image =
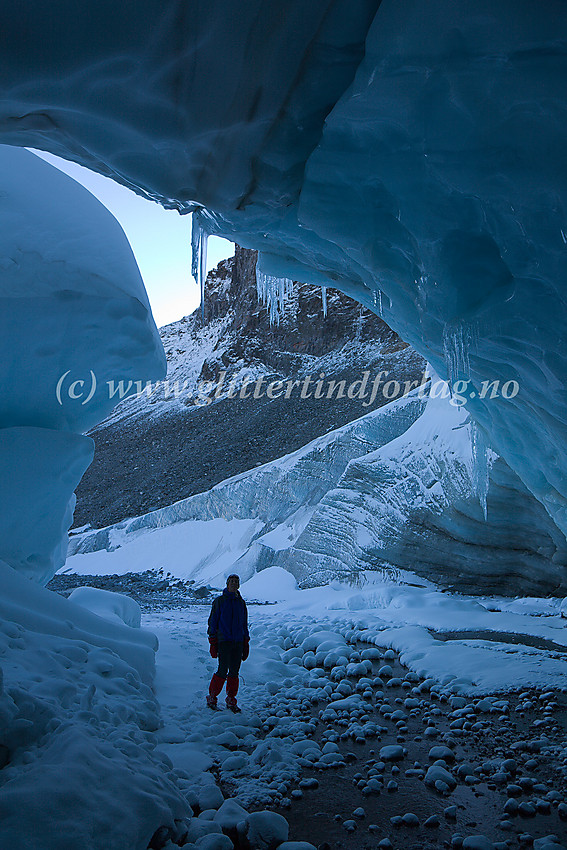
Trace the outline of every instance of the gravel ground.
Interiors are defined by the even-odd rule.
[[[164,574],[162,570],[155,571],[150,570],[140,573],[128,573],[120,575],[81,575],[73,573],[55,575],[46,587],[66,597],[77,587],[89,586],[128,595],[138,602],[143,611],[151,611],[194,606],[196,604],[210,605],[214,596],[218,594],[217,590],[213,591],[206,586],[193,590],[194,581],[185,582],[173,576]]]
[[[383,687],[375,683],[365,696],[365,710],[357,720],[350,715],[333,722],[324,721],[325,709],[314,708],[310,713],[319,722],[315,740],[335,743],[345,762],[345,767],[305,772],[304,779],[315,779],[314,788],[295,789],[285,814],[290,826],[290,840],[308,840],[320,849],[369,850],[376,847],[415,850],[461,847],[464,838],[482,834],[496,849],[532,847],[534,839],[554,834],[564,845],[567,841],[567,760],[565,756],[567,720],[567,694],[562,692],[501,694],[502,711],[483,712],[475,699],[438,697],[432,684],[410,673],[397,661],[387,660],[393,675],[382,679]],[[455,789],[428,787],[427,771],[434,762],[450,774]],[[356,728],[368,721],[379,723],[384,730],[378,739],[357,735]],[[403,755],[398,761],[379,757],[384,745],[400,745]],[[378,664],[369,676],[377,678]],[[354,691],[358,681],[350,679]]]

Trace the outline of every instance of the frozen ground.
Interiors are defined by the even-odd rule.
[[[558,600],[459,597],[423,586],[410,574],[395,582],[368,572],[357,589],[341,583],[299,591],[291,574],[274,567],[260,572],[242,586],[251,624],[251,653],[241,670],[240,714],[206,711],[203,701],[215,663],[209,656],[205,627],[210,605],[190,598],[168,609],[167,581],[138,596],[143,604],[142,628],[158,636],[155,688],[163,725],[154,732],[155,756],[165,760],[196,817],[177,820],[178,838],[211,850],[228,847],[218,831],[226,811],[233,828],[225,828],[236,847],[246,846],[244,833],[252,828],[249,813],[263,810],[286,816],[290,839],[323,848],[465,848],[479,850],[535,846],[538,850],[567,846],[567,740],[565,736],[567,699],[567,635]],[[283,823],[264,814],[270,831]],[[278,846],[254,837],[251,847]],[[228,797],[247,811],[222,802]]]
[[[465,843],[469,848],[527,846],[531,840],[553,835],[567,842],[567,749],[565,716],[567,685],[565,621],[558,618],[558,606],[547,600],[490,600],[491,612],[473,599],[457,599],[430,589],[373,582],[356,592],[346,586],[297,591],[290,576],[268,569],[244,585],[242,593],[249,599],[273,602],[269,607],[251,604],[252,653],[242,669],[241,715],[203,713],[204,696],[215,664],[208,655],[205,636],[208,607],[145,614],[145,624],[159,636],[156,687],[165,725],[157,736],[175,766],[188,770],[206,752],[221,789],[249,810],[269,807],[286,815],[292,840],[308,840],[316,846],[423,848],[460,847],[459,839],[483,834],[490,843]],[[468,629],[469,635],[456,640],[435,640],[431,630],[450,631]],[[514,646],[502,633],[516,634]]]

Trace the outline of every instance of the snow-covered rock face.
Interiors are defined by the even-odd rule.
[[[234,236],[240,244],[260,249],[260,266],[265,273],[326,285],[329,280],[372,308],[382,302],[386,320],[445,376],[473,378],[468,407],[487,433],[490,442],[563,529],[567,531],[566,427],[564,318],[567,227],[564,208],[566,121],[564,98],[566,21],[562,2],[541,5],[513,0],[450,0],[316,3],[288,2],[282,7],[253,0],[216,0],[191,17],[183,5],[144,1],[132,16],[101,3],[65,10],[29,1],[16,17],[10,8],[3,23],[1,142],[40,147],[80,162],[182,211],[205,204],[201,219],[210,230]],[[482,381],[519,382],[515,398],[478,399]]]

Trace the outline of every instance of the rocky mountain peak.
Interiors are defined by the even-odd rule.
[[[205,380],[216,380],[221,372],[236,363],[247,362],[251,364],[261,362],[273,369],[275,373],[295,374],[301,372],[306,364],[303,355],[313,358],[324,357],[350,343],[375,345],[391,353],[405,349],[407,345],[379,317],[339,291],[331,288],[327,290],[327,311],[324,315],[321,287],[294,282],[284,303],[278,323],[270,323],[268,307],[258,299],[256,276],[257,252],[235,245],[235,257],[222,261],[207,277],[205,288],[204,317],[206,326],[224,317],[228,317],[227,325],[212,354],[204,360],[200,377]]]
[[[425,362],[378,317],[335,289],[327,289],[327,315],[323,315],[321,287],[293,282],[278,325],[270,324],[267,306],[258,300],[256,281],[257,252],[236,246],[234,258],[223,260],[206,278],[203,321],[200,307],[192,314],[159,330],[168,361],[167,380],[121,402],[110,417],[90,433],[96,444],[95,459],[78,486],[75,525],[103,526],[206,490],[222,480],[298,449],[316,437],[360,417],[394,398],[380,393],[371,399],[347,391],[382,372],[400,382],[421,380]],[[276,397],[267,394],[266,385],[273,380],[291,389]],[[310,391],[302,390],[310,380]]]

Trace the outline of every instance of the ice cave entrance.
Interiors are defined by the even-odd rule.
[[[121,225],[128,239],[142,275],[157,326],[161,327],[192,313],[200,303],[201,296],[197,282],[191,273],[191,215],[184,216],[146,199],[111,179],[91,171],[84,167],[43,151],[33,150],[36,154],[81,184],[111,212]],[[223,259],[234,256],[234,243],[216,236],[210,236],[207,243],[206,274]]]

